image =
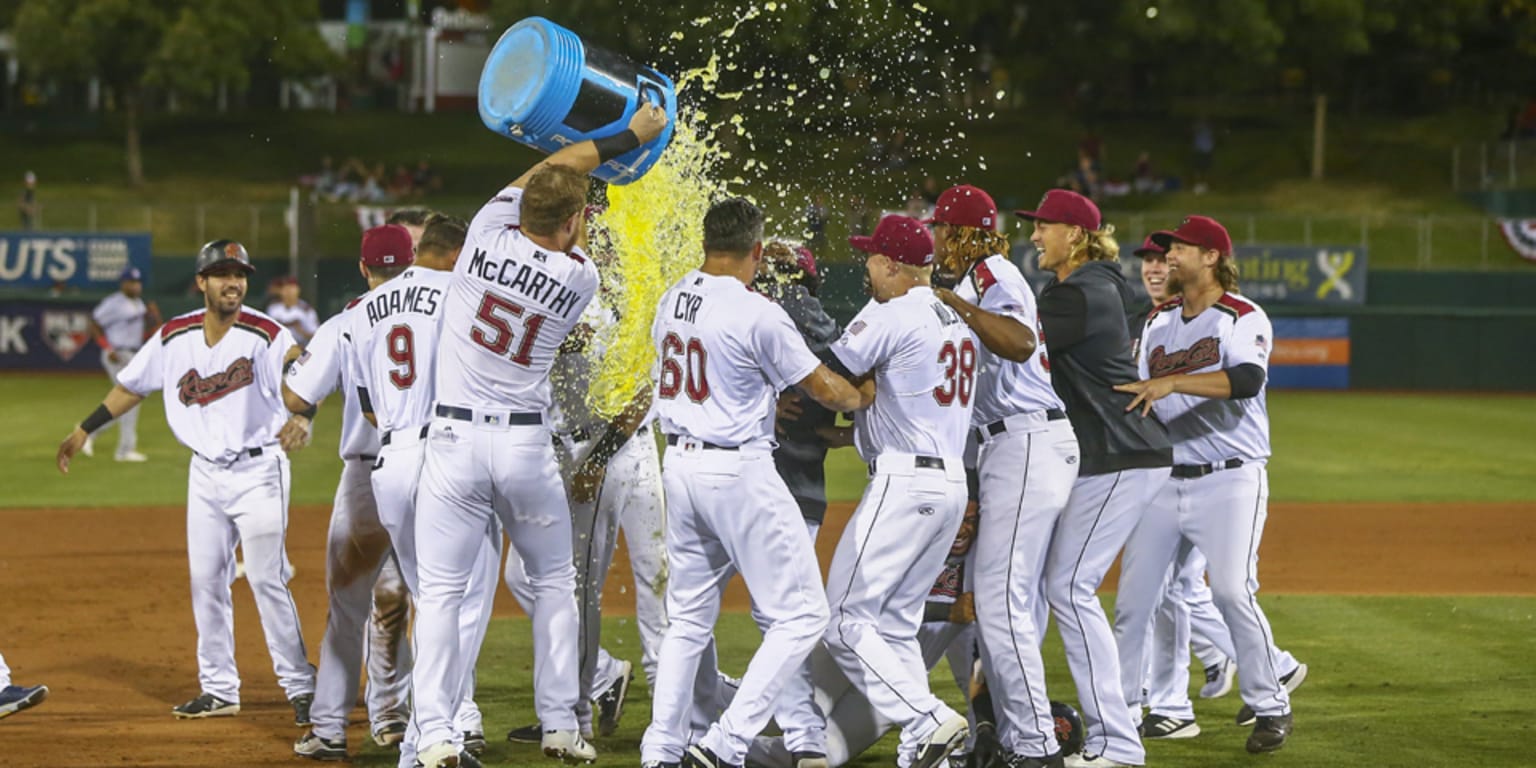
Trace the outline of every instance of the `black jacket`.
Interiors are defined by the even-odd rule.
[[[1172,465],[1171,443],[1165,428],[1156,416],[1124,411],[1135,396],[1113,390],[1113,385],[1138,381],[1127,324],[1127,309],[1135,300],[1117,263],[1091,260],[1075,270],[1064,280],[1051,279],[1039,295],[1039,314],[1054,388],[1063,401],[1077,437],[1082,456],[1079,475],[1095,475],[1135,468],[1167,467]]]
[[[783,431],[778,437],[778,446],[773,455],[777,470],[799,505],[804,519],[820,524],[823,520],[827,506],[824,465],[828,448],[816,431],[817,426],[833,426],[837,415],[802,394],[800,398],[802,413],[798,419],[781,421],[779,425]],[[819,301],[802,286],[791,283],[771,285],[764,291],[785,309],[813,353],[825,363],[833,364],[836,359],[829,347],[842,334],[837,322],[827,314]]]

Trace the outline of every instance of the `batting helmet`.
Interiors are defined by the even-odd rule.
[[[1083,746],[1084,738],[1084,728],[1081,718],[1075,709],[1066,703],[1052,700],[1051,705],[1056,738],[1061,748],[1061,753],[1064,757],[1080,752]]]
[[[196,273],[202,275],[218,267],[234,264],[238,265],[248,274],[255,272],[245,247],[233,240],[221,239],[206,243],[200,250],[196,258]]]

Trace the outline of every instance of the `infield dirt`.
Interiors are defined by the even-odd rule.
[[[291,725],[291,711],[276,685],[249,590],[242,581],[235,584],[237,651],[243,682],[242,712],[239,717],[201,722],[173,721],[170,707],[197,694],[194,632],[189,600],[183,509],[0,509],[0,617],[4,618],[3,652],[18,683],[47,682],[53,693],[40,709],[0,722],[0,751],[7,766],[295,766],[290,744],[303,732]],[[1528,558],[1536,543],[1536,504],[1275,504],[1271,507],[1260,570],[1265,592],[1373,594],[1536,594],[1536,567]],[[329,507],[306,507],[292,513],[287,546],[297,573],[293,583],[311,659],[316,661],[326,613],[323,558]],[[621,551],[604,597],[609,613],[633,611],[627,559]],[[834,505],[819,541],[825,563],[853,505]],[[738,579],[727,595],[728,609],[745,609],[745,591]],[[498,615],[515,614],[513,600],[499,599]]]

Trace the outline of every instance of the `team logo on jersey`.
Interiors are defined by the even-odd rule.
[[[182,404],[189,407],[195,405],[206,406],[253,383],[255,379],[254,364],[250,358],[240,358],[230,364],[226,370],[203,377],[195,369],[189,370],[178,380],[178,398]]]
[[[89,338],[89,314],[82,311],[45,311],[41,317],[41,328],[44,341],[63,361],[69,361],[84,347]]]
[[[1221,359],[1220,341],[1216,336],[1204,338],[1196,342],[1187,349],[1168,352],[1162,344],[1153,349],[1148,355],[1148,365],[1150,376],[1154,378],[1196,371],[1220,363]]]

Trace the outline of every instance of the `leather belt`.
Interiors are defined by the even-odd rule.
[[[1007,431],[1007,418],[989,423],[976,429],[976,438],[982,442],[991,437],[995,437]],[[1046,421],[1053,421],[1064,420],[1068,417],[1062,409],[1050,408],[1043,411]],[[1031,413],[1043,413],[1040,411],[1032,411]]]
[[[247,457],[255,458],[264,455],[264,450],[261,446],[240,450],[233,459],[228,464],[222,466],[228,467]],[[201,455],[194,452],[198,457],[211,464],[217,464],[217,463]]]
[[[393,430],[384,434],[381,439],[381,445],[386,446],[390,445],[392,440],[392,435],[396,432]],[[419,431],[419,439],[424,441],[429,431],[429,425],[423,425]]]
[[[729,451],[735,451],[739,450],[739,446],[724,446],[693,438],[676,435],[666,435],[666,441],[667,445],[672,446],[678,445],[680,441],[690,441],[696,443],[701,447],[705,449]]]
[[[490,419],[499,418],[505,418],[506,425],[520,425],[524,426],[539,425],[543,423],[542,414],[526,412],[502,412],[488,413],[482,412],[482,416],[486,419],[486,423],[496,423]],[[476,411],[467,408],[438,404],[435,410],[436,416],[469,422],[475,422]]]
[[[945,469],[945,463],[943,459],[939,457],[917,455],[912,457],[912,464],[915,468],[922,469]],[[870,475],[873,476],[877,471],[878,456],[875,461],[871,461],[869,468]]]
[[[1192,479],[1202,477],[1223,470],[1235,469],[1245,465],[1241,459],[1228,459],[1227,461],[1210,464],[1188,465],[1174,465],[1172,469],[1172,477],[1180,479]]]

